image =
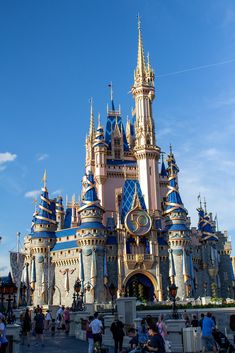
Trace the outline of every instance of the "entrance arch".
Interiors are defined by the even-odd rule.
[[[141,271],[137,270],[138,271],[134,271],[127,276],[124,281],[125,290],[125,294],[128,296],[134,296],[141,300],[152,301],[154,300],[154,296],[158,297],[157,296],[158,291],[158,287],[156,279],[152,274],[145,271]]]

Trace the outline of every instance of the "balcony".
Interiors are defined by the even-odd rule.
[[[144,269],[148,270],[152,268],[155,261],[155,256],[150,254],[144,254],[140,253],[142,254],[128,254],[124,255],[124,261],[128,268],[129,269],[135,269],[138,264],[143,266]]]

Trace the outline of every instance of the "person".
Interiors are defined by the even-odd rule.
[[[204,318],[202,322],[202,353],[206,353],[205,352],[206,349],[210,351],[212,349],[214,353],[217,353],[216,345],[212,334],[214,327],[215,329],[215,324],[211,317],[211,313],[209,311],[207,314]]]
[[[63,315],[65,327],[65,333],[68,334],[69,334],[70,324],[70,314],[69,307],[65,307],[67,308],[65,309]]]
[[[205,316],[204,313],[201,313],[201,317],[198,323],[198,326],[201,327],[202,330],[202,324]]]
[[[0,313],[0,353],[6,353],[6,350],[8,345],[8,341],[6,337],[6,326],[4,318],[4,315]]]
[[[89,316],[89,317],[86,324],[86,338],[88,342],[88,353],[93,353],[94,345],[94,340],[91,327],[89,326],[92,321],[94,318],[93,316]]]
[[[31,318],[30,313],[28,308],[27,307],[24,316],[23,314],[22,321],[22,330],[23,340],[22,344],[24,345],[24,338],[26,338],[26,343],[28,347],[30,346],[29,339],[30,339],[29,335],[31,330]]]
[[[194,327],[198,327],[199,326],[199,322],[196,316],[197,315],[193,315],[193,319],[191,321],[191,326]]]
[[[164,341],[165,341],[165,339],[167,335],[167,330],[164,320],[164,315],[160,315],[157,323],[157,326],[159,334],[161,335]]]
[[[99,348],[101,348],[102,342],[102,331],[103,327],[102,323],[98,318],[98,312],[95,312],[94,314],[94,318],[89,325],[92,331],[94,342],[94,344],[98,343]]]
[[[163,339],[161,335],[159,334],[158,329],[156,325],[151,325],[148,329],[148,333],[150,337],[149,341],[144,345],[143,352],[152,352],[165,353],[165,344]]]
[[[48,330],[50,326],[51,321],[52,319],[51,314],[49,310],[46,311],[45,322],[45,330]]]
[[[41,308],[39,308],[39,310],[36,314],[34,318],[35,324],[35,333],[37,338],[39,342],[41,342],[42,347],[44,347],[44,340],[43,336],[44,324],[44,315]]]
[[[135,328],[130,328],[128,331],[128,336],[132,338],[130,339],[128,348],[124,349],[121,353],[134,353],[139,344],[138,336],[136,331]]]
[[[143,344],[148,340],[147,327],[146,319],[143,319],[137,329],[139,341],[140,344]]]
[[[63,308],[64,307],[60,306],[56,313],[56,319],[57,329],[61,329],[62,324],[63,314],[64,310],[63,312]]]
[[[117,353],[122,351],[123,342],[123,338],[125,334],[124,335],[123,327],[124,329],[124,324],[116,317],[111,325],[110,330],[112,333],[114,341],[114,353]]]

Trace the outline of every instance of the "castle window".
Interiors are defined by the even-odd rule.
[[[67,235],[67,240],[69,240],[69,237]]]
[[[118,138],[114,138],[114,145],[115,147],[119,147],[120,145],[120,139]]]
[[[39,242],[41,242],[41,239],[39,237]]]
[[[149,175],[151,175],[152,169],[150,165],[149,170]]]
[[[121,153],[119,149],[116,149],[114,152],[114,158],[116,159],[120,159],[121,157]]]

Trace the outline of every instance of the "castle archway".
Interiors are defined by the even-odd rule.
[[[145,271],[135,271],[133,272],[127,276],[124,282],[125,290],[125,294],[126,296],[135,297],[140,300],[150,301],[154,301],[154,296],[156,296],[158,288],[157,282],[154,276],[151,274]]]

